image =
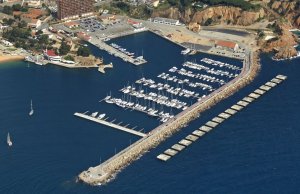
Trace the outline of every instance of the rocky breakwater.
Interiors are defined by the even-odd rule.
[[[294,46],[298,44],[297,42],[297,38],[293,33],[289,31],[291,28],[291,26],[287,24],[283,24],[277,22],[272,25],[276,29],[277,37],[267,41],[262,41],[259,43],[261,47],[263,52],[275,52],[275,54],[274,58],[277,59],[289,59],[289,58],[297,56],[297,51]]]
[[[139,140],[130,146],[126,148],[103,163],[98,166],[89,168],[88,170],[83,172],[78,176],[79,180],[91,185],[99,185],[104,184],[108,182],[115,177],[118,172],[140,157],[152,148],[156,147],[158,144],[166,139],[186,125],[191,121],[198,117],[200,113],[212,107],[217,103],[233,94],[246,85],[252,81],[255,77],[260,68],[259,62],[259,58],[257,53],[250,52],[248,57],[245,59],[244,66],[243,70],[240,75],[230,82],[214,92],[205,99],[196,103],[184,111],[175,116],[173,120],[168,121],[168,122],[157,127],[147,134],[147,136]]]

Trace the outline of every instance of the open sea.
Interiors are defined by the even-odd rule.
[[[88,167],[97,165],[138,139],[139,137],[73,116],[74,112],[97,111],[105,113],[112,119],[149,131],[159,125],[159,121],[144,114],[122,109],[118,106],[98,102],[111,92],[114,95],[121,96],[118,90],[142,77],[158,80],[157,75],[175,66],[180,67],[185,60],[198,61],[205,57],[241,66],[241,61],[203,54],[186,57],[180,54],[182,48],[149,32],[111,40],[133,52],[143,54],[148,63],[137,67],[112,56],[90,45],[95,54],[103,57],[106,63],[113,62],[114,68],[103,75],[95,69],[69,69],[50,65],[46,66],[39,66],[22,62],[0,64],[0,193],[43,194],[77,193],[126,194],[177,194],[228,193],[232,194],[249,193],[289,193],[293,194],[300,193],[300,118],[299,114],[300,108],[300,59],[276,62],[271,60],[269,55],[261,55],[262,68],[256,80],[235,94],[204,113],[196,120],[123,170],[111,183],[100,187],[91,187],[75,181],[77,175]],[[287,75],[288,79],[204,136],[167,162],[157,161],[156,156],[215,116],[229,107],[277,74]],[[9,131],[14,145],[9,148],[6,143],[6,136]],[[32,118],[28,116],[31,98],[35,112]]]

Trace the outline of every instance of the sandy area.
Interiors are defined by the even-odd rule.
[[[24,60],[24,56],[16,55],[0,55],[0,63],[13,61],[17,61]]]

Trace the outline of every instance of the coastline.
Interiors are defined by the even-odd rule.
[[[18,55],[0,55],[0,64],[2,63],[9,62],[20,61],[24,60],[24,56]]]

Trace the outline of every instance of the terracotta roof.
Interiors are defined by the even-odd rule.
[[[39,15],[43,15],[44,12],[40,9],[30,9],[28,12],[28,13],[37,15],[41,16]]]
[[[72,22],[67,22],[63,24],[68,27],[80,25],[79,24],[78,22],[70,21]]]
[[[226,47],[234,49],[236,45],[236,43],[228,41],[218,41],[216,44],[219,46]]]
[[[46,52],[47,56],[54,57],[59,55],[56,55],[54,50],[47,50]]]

